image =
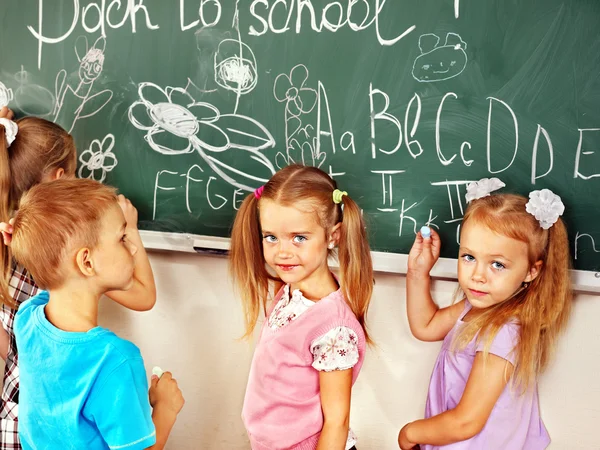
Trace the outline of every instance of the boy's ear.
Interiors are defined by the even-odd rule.
[[[76,263],[79,270],[81,274],[87,277],[95,276],[95,270],[91,250],[85,247],[78,250],[76,257]]]
[[[340,222],[339,222],[331,229],[329,234],[328,243],[333,244],[333,246],[337,246],[341,237],[341,227],[342,223]]]
[[[527,274],[524,280],[524,282],[528,283],[534,280],[539,274],[541,270],[543,264],[543,260],[538,260],[532,265]]]

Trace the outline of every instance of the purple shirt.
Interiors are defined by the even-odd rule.
[[[471,439],[444,446],[421,445],[421,450],[481,450],[517,450],[522,449],[533,450],[544,449],[550,444],[550,438],[539,414],[537,383],[535,383],[522,394],[515,388],[509,382],[497,401],[482,431]],[[486,342],[475,343],[475,338],[461,351],[451,351],[452,340],[459,327],[464,323],[462,319],[471,308],[471,304],[465,300],[465,307],[457,322],[444,340],[431,377],[426,408],[425,417],[429,418],[455,408],[461,399],[477,352],[483,350]],[[496,355],[514,364],[516,359],[513,350],[519,339],[519,324],[512,322],[504,325],[497,334],[489,350],[490,354]]]

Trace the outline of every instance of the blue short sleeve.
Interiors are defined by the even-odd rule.
[[[516,323],[507,323],[501,327],[494,339],[489,350],[489,353],[500,357],[510,362],[514,366],[517,358],[516,347],[518,345],[520,334],[520,326]],[[484,351],[486,343],[484,337],[477,345],[476,351],[479,352]]]
[[[145,449],[155,444],[156,438],[155,428],[151,416],[151,408],[148,395],[148,384],[144,367],[141,357],[126,360],[105,377],[90,397],[86,408],[87,412],[96,425],[102,437],[111,450],[132,450]]]

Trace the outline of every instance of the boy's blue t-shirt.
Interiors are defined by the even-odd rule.
[[[148,383],[141,353],[133,343],[120,338],[107,329],[97,327],[85,332],[65,332],[55,327],[45,318],[45,306],[49,300],[49,294],[43,291],[21,305],[16,316],[14,328],[19,358],[20,380],[19,419],[19,434],[23,449],[52,450],[86,449],[91,450],[121,449],[128,450],[146,449],[155,443],[156,437],[148,395]]]

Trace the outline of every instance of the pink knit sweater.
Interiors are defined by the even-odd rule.
[[[353,368],[353,383],[355,382],[363,363],[365,351],[365,339],[363,330],[344,298],[340,289],[322,299],[296,319],[283,327],[274,330],[269,327],[267,319],[263,325],[252,363],[244,403],[242,415],[251,443],[253,450],[316,449],[323,422],[319,391],[319,372],[312,367],[313,356],[310,350],[311,342],[334,328],[342,326],[351,328],[358,335],[359,360]],[[276,297],[273,308],[282,295],[283,288]]]

